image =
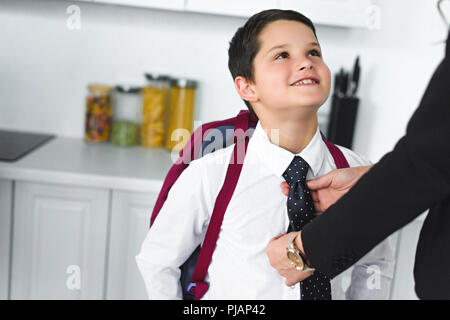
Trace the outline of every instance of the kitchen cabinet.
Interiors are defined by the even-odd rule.
[[[237,0],[220,1],[202,0],[187,0],[185,10],[188,11],[199,12],[213,14],[228,15],[235,16],[248,17],[263,10],[276,8],[278,5],[278,0],[249,0],[245,1]]]
[[[288,9],[295,10],[300,12],[312,20],[315,25],[325,25],[345,27],[366,27],[369,13],[368,9],[371,4],[371,0],[288,0],[279,0],[279,9]]]
[[[132,6],[145,7],[161,9],[172,10],[178,10],[182,11],[184,8],[185,0],[95,0],[92,2],[100,3],[104,3],[121,5]]]
[[[57,137],[15,162],[0,162],[0,294],[0,298],[23,299],[65,299],[146,298],[145,288],[134,259],[149,227],[150,215],[166,174],[172,165],[171,152],[161,149],[150,149],[139,147],[119,148],[107,143],[102,144],[90,143],[74,138]]]
[[[11,279],[11,299],[102,299],[104,290],[105,262],[107,243],[109,198],[109,190],[84,187],[77,187],[40,183],[19,181],[15,183],[14,196],[14,216]]]
[[[13,185],[12,180],[0,179],[0,300],[8,299],[9,282],[10,248],[11,226],[12,215]]]
[[[106,295],[106,299],[148,299],[142,277],[137,267],[135,257],[139,252],[143,241],[149,229],[151,212],[156,201],[158,193],[143,193],[123,191],[113,191],[111,215],[111,228],[109,242],[109,252],[108,271]]]

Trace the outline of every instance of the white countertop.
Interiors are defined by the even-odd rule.
[[[171,154],[168,150],[160,148],[151,149],[138,146],[128,147],[122,147],[114,146],[109,143],[97,143],[87,142],[81,139],[72,138],[56,137],[13,163],[0,161],[0,178],[6,179],[70,185],[145,192],[159,192],[166,174],[172,165]]]

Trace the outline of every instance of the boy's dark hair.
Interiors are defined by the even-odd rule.
[[[317,40],[315,27],[314,26],[310,19],[298,12],[290,10],[269,9],[258,13],[249,18],[245,25],[238,29],[230,42],[230,46],[228,52],[229,57],[228,64],[233,80],[237,77],[241,76],[252,82],[254,81],[254,74],[253,61],[260,48],[260,43],[258,36],[265,26],[272,22],[279,20],[291,20],[300,22],[311,28]],[[252,114],[256,115],[249,101],[243,100]]]

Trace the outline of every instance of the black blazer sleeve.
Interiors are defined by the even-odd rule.
[[[406,134],[397,143],[394,150],[384,156],[348,193],[321,215],[317,217],[302,230],[302,237],[305,253],[313,266],[323,273],[332,278],[351,266],[380,242],[398,229],[406,225],[424,211],[442,201],[450,195],[450,56],[449,39],[447,39],[446,56],[438,67],[431,80],[419,106],[408,123]]]

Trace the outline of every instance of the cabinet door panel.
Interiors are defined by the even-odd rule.
[[[15,188],[14,230],[11,293],[11,299],[103,299],[104,276],[108,222],[109,191],[99,189],[79,188],[37,183],[17,182]]]
[[[157,193],[139,193],[119,191],[113,191],[109,260],[108,265],[107,299],[147,299],[144,283],[136,264],[135,257],[139,252],[143,241],[149,229],[150,219],[151,213],[157,198]]]
[[[8,299],[9,279],[10,248],[11,225],[12,207],[12,188],[13,184],[12,181],[0,179],[0,300]]]

